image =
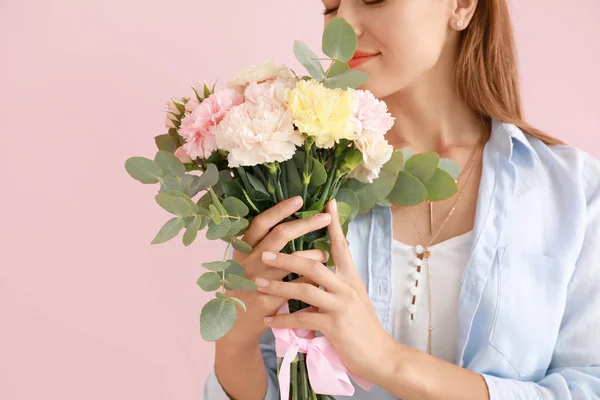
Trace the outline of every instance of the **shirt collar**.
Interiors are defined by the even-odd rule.
[[[516,152],[518,156],[522,156],[523,154],[535,163],[541,163],[539,156],[522,130],[513,124],[503,122],[492,118],[492,135],[490,139],[493,142],[499,145],[504,155],[512,162]],[[515,152],[515,143],[519,146],[519,150]]]

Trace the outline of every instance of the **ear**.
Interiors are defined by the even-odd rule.
[[[479,0],[453,0],[452,2],[453,8],[451,18],[449,22],[452,28],[459,31],[466,29],[470,22],[473,16],[477,6]]]

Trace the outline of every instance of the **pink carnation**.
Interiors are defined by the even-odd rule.
[[[215,136],[215,132],[217,125],[233,107],[242,104],[244,100],[243,95],[236,90],[228,88],[217,91],[207,98],[182,119],[180,133],[184,139],[183,149],[193,160],[199,157],[206,160],[217,148]]]
[[[360,131],[364,130],[373,133],[385,134],[393,126],[395,118],[392,117],[390,113],[387,112],[387,107],[386,103],[374,97],[374,96],[371,92],[362,90],[356,90],[356,95],[358,99],[358,106],[356,116],[361,127]]]

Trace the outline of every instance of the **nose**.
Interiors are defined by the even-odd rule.
[[[347,2],[341,1],[337,11],[337,17],[343,18],[352,26],[357,37],[360,37],[362,33],[362,27],[360,21],[359,14],[355,7],[351,4],[354,2]]]

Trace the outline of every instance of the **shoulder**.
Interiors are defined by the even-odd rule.
[[[536,137],[526,133],[524,135],[529,142],[536,153],[540,160],[539,167],[551,177],[553,177],[555,182],[563,186],[567,186],[585,196],[589,202],[591,196],[599,197],[595,193],[600,191],[600,160],[587,151],[583,149],[570,145],[548,145]]]

